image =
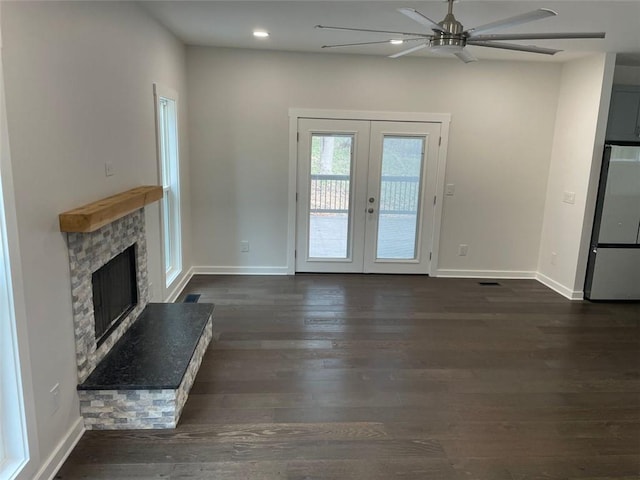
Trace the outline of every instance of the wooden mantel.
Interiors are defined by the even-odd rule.
[[[64,232],[77,232],[88,233],[96,230],[145,206],[161,199],[163,195],[163,188],[159,186],[140,186],[60,214],[59,218],[60,230]]]

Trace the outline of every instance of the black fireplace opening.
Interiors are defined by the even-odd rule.
[[[116,256],[98,270],[92,274],[93,301],[94,311],[96,345],[100,346],[108,337],[111,333],[134,308],[138,302],[138,293],[136,275],[136,249],[134,244]]]

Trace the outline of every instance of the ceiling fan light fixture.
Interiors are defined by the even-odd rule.
[[[432,45],[430,51],[435,54],[442,55],[454,54],[463,51],[463,45]]]
[[[436,54],[454,54],[462,51],[466,44],[466,39],[461,35],[442,35],[432,39],[430,43],[431,51]]]

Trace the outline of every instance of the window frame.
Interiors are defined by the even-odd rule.
[[[13,478],[24,466],[29,457],[28,448],[24,399],[18,352],[18,345],[11,273],[2,184],[2,175],[0,171],[0,478]]]
[[[0,461],[0,479],[20,480],[34,477],[34,458],[38,458],[37,435],[34,400],[26,325],[26,317],[20,258],[20,251],[17,234],[17,224],[6,112],[3,63],[0,55],[0,435],[2,439],[2,453],[3,457]],[[0,33],[0,53],[2,50],[2,42]]]
[[[154,100],[156,119],[156,132],[158,167],[158,180],[163,188],[163,198],[160,205],[161,219],[161,247],[164,266],[163,271],[165,288],[169,288],[177,279],[182,272],[182,242],[180,194],[180,153],[179,130],[179,108],[177,92],[173,90],[154,83]]]

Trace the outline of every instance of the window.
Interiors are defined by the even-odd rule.
[[[10,263],[4,193],[8,190],[11,197],[11,183],[7,180],[10,176],[9,163],[5,168],[5,162],[9,157],[2,62],[0,58],[0,480],[16,479],[24,469],[29,459],[29,447],[27,441],[27,427],[18,348],[18,338]]]
[[[164,191],[162,203],[162,226],[166,284],[167,288],[175,280],[182,270],[180,203],[179,158],[178,125],[177,118],[177,94],[154,84],[156,104],[157,135],[160,177]]]
[[[14,313],[8,250],[2,191],[1,172],[0,173],[0,476],[1,480],[12,478],[21,470],[28,458],[28,450],[26,442],[26,427],[23,403],[21,378],[19,368],[15,317]]]

